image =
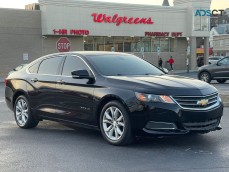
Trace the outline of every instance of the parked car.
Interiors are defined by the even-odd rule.
[[[223,105],[216,88],[206,83],[201,81],[180,76],[171,76],[166,74],[158,68],[151,64],[133,55],[123,53],[107,52],[71,52],[67,53],[62,53],[52,54],[39,58],[20,70],[11,74],[5,81],[5,97],[7,105],[14,113],[15,119],[18,126],[26,129],[36,127],[42,119],[58,121],[97,129],[101,130],[102,135],[106,141],[114,145],[123,145],[132,143],[135,136],[150,135],[168,135],[185,134],[193,132],[198,133],[207,133],[211,131],[220,130],[220,123],[223,112]]]
[[[207,65],[200,67],[198,73],[198,78],[203,81],[210,83],[213,80],[217,80],[217,82],[221,83],[225,83],[229,78],[229,57],[226,57],[220,60],[215,64]]]
[[[225,57],[221,56],[215,56],[213,57],[209,57],[209,64],[215,64],[221,59]],[[204,64],[204,57],[203,56],[199,56],[198,58],[197,56],[197,65],[198,67],[202,67]]]
[[[21,64],[8,73],[8,75],[9,75],[14,72],[20,70],[28,64]]]
[[[215,64],[221,59],[225,57],[221,56],[211,56],[213,57],[209,57],[209,64]]]

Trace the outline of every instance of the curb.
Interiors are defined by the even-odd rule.
[[[191,71],[187,72],[179,71],[181,72],[177,71],[176,73],[176,71],[172,74],[194,74],[199,72],[197,71]]]

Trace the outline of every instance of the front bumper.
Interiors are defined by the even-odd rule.
[[[138,134],[142,133],[146,134],[165,135],[169,135],[186,134],[191,132],[200,133],[206,133],[211,131],[220,130],[221,128],[220,124],[221,118],[223,114],[223,105],[221,102],[217,107],[207,110],[185,110],[175,104],[168,104],[158,103],[156,104],[151,103],[142,105],[142,110],[137,112],[136,110],[131,116],[133,129]]]

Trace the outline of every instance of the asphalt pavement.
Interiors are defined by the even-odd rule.
[[[205,135],[193,134],[182,136],[151,138],[142,138],[136,141],[136,143],[125,147],[118,147],[107,144],[102,137],[99,131],[90,130],[76,127],[68,126],[56,122],[44,121],[40,122],[37,128],[27,130],[18,128],[13,118],[13,114],[6,106],[4,99],[4,89],[3,84],[0,84],[0,172],[118,172],[153,172],[170,171],[175,172],[179,171],[192,172],[229,172],[229,108],[225,108],[222,124],[223,130],[212,132]]]

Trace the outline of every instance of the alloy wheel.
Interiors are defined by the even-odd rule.
[[[106,135],[110,140],[114,141],[118,141],[123,135],[125,128],[125,124],[124,117],[121,111],[116,107],[112,106],[112,107],[107,108],[105,112],[104,112],[102,124],[103,124],[103,129]]]
[[[29,114],[27,113],[29,113],[28,106],[25,100],[21,99],[19,99],[16,104],[16,119],[19,126],[23,126],[27,123]]]
[[[200,75],[200,79],[205,82],[210,82],[210,77],[208,73],[205,72]]]

